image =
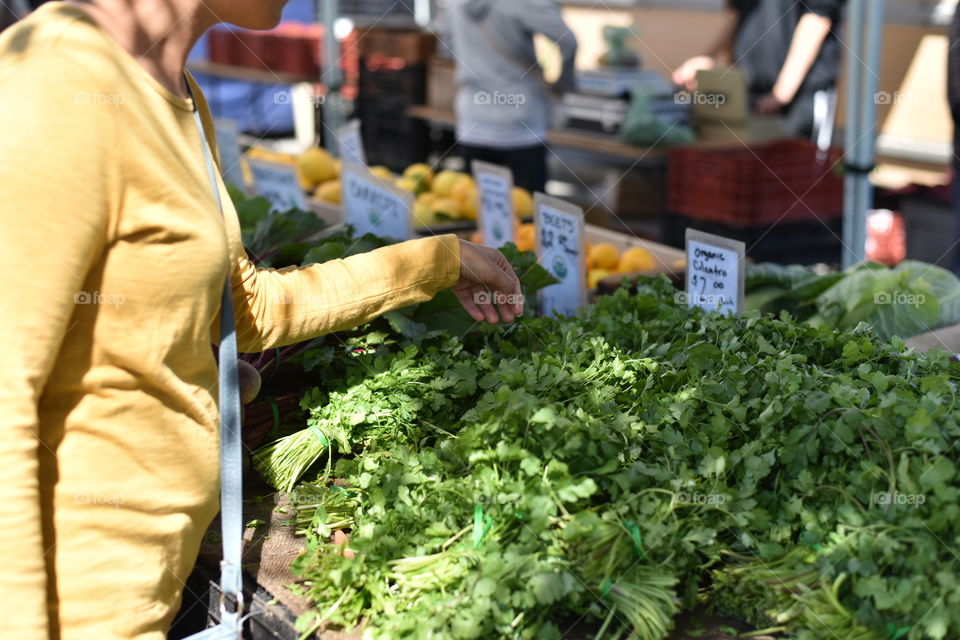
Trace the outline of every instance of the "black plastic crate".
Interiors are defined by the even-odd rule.
[[[359,67],[358,98],[362,104],[366,99],[377,100],[388,98],[401,98],[407,105],[422,104],[426,103],[426,93],[427,73],[425,64],[414,64],[405,66],[401,69],[383,68],[378,68],[367,59],[361,59]]]
[[[663,216],[661,241],[669,246],[683,247],[685,243],[685,231],[688,227],[744,242],[746,246],[746,255],[756,261],[798,264],[809,264],[820,263],[835,264],[841,262],[842,214],[820,216],[820,220],[804,222],[784,222],[752,226],[736,226],[668,213]]]

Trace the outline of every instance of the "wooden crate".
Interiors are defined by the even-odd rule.
[[[453,61],[435,56],[427,64],[427,106],[448,111],[454,110],[457,87],[455,80],[455,65]]]

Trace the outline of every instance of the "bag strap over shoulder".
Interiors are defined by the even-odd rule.
[[[221,301],[219,361],[220,462],[221,526],[223,550],[221,573],[220,624],[188,638],[188,640],[224,640],[242,637],[242,618],[244,608],[241,565],[243,525],[242,516],[242,469],[241,410],[237,363],[238,358],[237,341],[229,271],[225,280]],[[199,113],[195,107],[194,114],[202,145],[210,182],[218,208],[223,213],[216,168]],[[233,611],[226,610],[228,598],[237,603]]]

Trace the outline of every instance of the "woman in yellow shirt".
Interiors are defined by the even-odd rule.
[[[284,0],[89,0],[50,3],[0,36],[0,248],[5,276],[0,304],[0,372],[0,520],[7,534],[0,550],[0,639],[33,640],[162,639],[175,613],[202,536],[218,508],[217,370],[210,345],[218,339],[220,296],[226,276],[230,278],[240,351],[256,352],[362,323],[388,310],[427,299],[450,286],[476,321],[498,321],[497,309],[474,303],[474,293],[487,289],[519,295],[519,282],[500,253],[444,236],[408,242],[341,261],[282,271],[256,269],[245,257],[237,217],[221,183],[222,215],[215,204],[193,111],[198,109],[212,148],[212,121],[198,88],[184,74],[185,57],[202,32],[220,20],[249,28],[270,28],[278,22]],[[510,322],[523,308],[519,305],[499,308],[499,318]]]

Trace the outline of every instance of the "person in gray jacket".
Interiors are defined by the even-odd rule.
[[[457,118],[456,134],[468,171],[472,160],[476,159],[511,167],[516,184],[531,191],[543,191],[546,180],[546,135],[550,117],[550,93],[561,93],[575,89],[574,62],[577,49],[576,38],[564,22],[559,8],[553,0],[447,0],[441,36],[453,54],[456,66],[456,78],[459,88],[455,107]],[[536,57],[533,36],[539,32],[559,45],[562,60],[562,71],[556,83],[548,88]]]

